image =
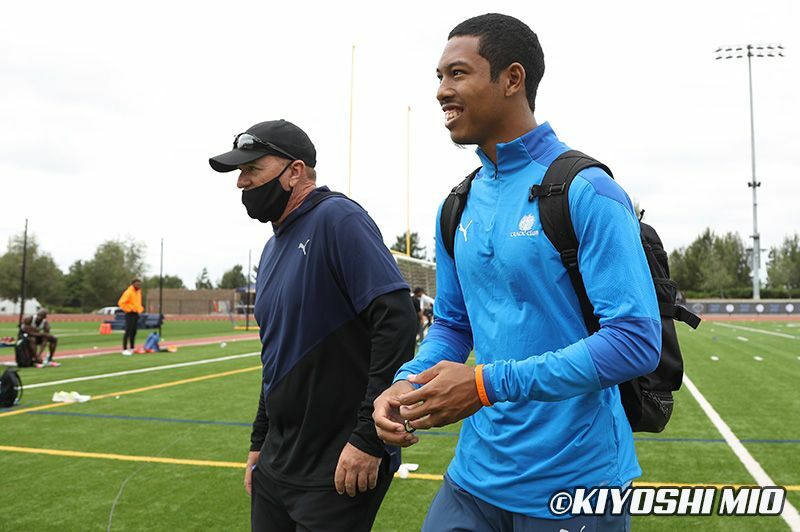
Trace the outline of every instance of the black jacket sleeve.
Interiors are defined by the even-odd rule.
[[[269,425],[268,418],[266,413],[264,391],[262,384],[257,413],[252,426],[250,452],[260,451],[265,441]]]
[[[378,438],[372,417],[374,400],[387,388],[391,385],[394,376],[399,367],[414,356],[417,325],[417,317],[408,290],[398,290],[375,298],[361,314],[361,318],[368,324],[371,336],[371,351],[367,391],[359,410],[357,424],[348,442],[361,450],[374,456],[382,456],[385,450],[383,442]]]

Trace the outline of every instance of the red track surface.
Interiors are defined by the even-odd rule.
[[[114,316],[109,315],[89,314],[48,314],[49,321],[54,322],[101,322],[109,320],[113,320]],[[164,321],[230,321],[229,315],[179,315],[167,314]],[[0,315],[0,323],[17,323],[19,320],[19,314],[13,315]],[[29,316],[32,312],[26,312]],[[244,319],[244,314],[240,316]]]
[[[256,334],[241,334],[237,335],[231,335],[200,338],[176,341],[164,341],[161,347],[172,346],[184,347],[213,344],[221,342],[244,340],[256,340],[260,337]],[[120,353],[120,347],[112,348],[105,347],[101,349],[86,349],[56,350],[55,360],[100,355],[114,353]],[[11,354],[0,356],[0,363],[5,362],[11,362],[15,359],[12,348],[7,348]]]

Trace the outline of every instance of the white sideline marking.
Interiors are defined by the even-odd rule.
[[[684,374],[683,382],[708,417],[747,470],[760,486],[775,486],[775,483],[747,450],[728,426],[696,387],[687,374]],[[800,532],[800,515],[797,510],[787,499],[781,516],[793,532]]]
[[[776,332],[764,330],[757,329],[743,326],[733,325],[719,322],[715,325],[736,329],[765,334],[784,338],[795,339],[800,339],[799,336]],[[741,339],[743,337],[736,337]]]
[[[100,379],[126,375],[157,371],[223,361],[253,356],[260,355],[260,352],[248,353],[223,357],[167,365],[150,367],[146,368],[96,375],[87,376],[27,385],[23,385],[23,390],[46,387],[75,382]]]
[[[738,340],[746,342],[749,341],[748,338],[740,336],[737,336],[737,338]]]

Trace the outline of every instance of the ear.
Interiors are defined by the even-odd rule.
[[[301,160],[297,160],[292,163],[289,169],[288,176],[288,184],[290,188],[295,187],[300,180],[305,175],[306,169],[306,164]]]
[[[514,62],[505,69],[504,75],[505,95],[509,97],[521,92],[524,97],[526,73],[523,66],[519,62]]]

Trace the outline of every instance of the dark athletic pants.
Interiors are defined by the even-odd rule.
[[[135,312],[129,312],[125,314],[125,328],[123,338],[123,350],[127,348],[128,340],[130,340],[130,349],[134,349],[135,338],[137,330],[139,314]]]
[[[443,484],[432,502],[422,527],[422,532],[498,531],[529,532],[559,532],[563,531],[584,532],[630,532],[630,515],[616,516],[607,515],[591,516],[579,516],[563,520],[540,519],[510,512],[494,506],[472,495],[453,482],[446,474]]]
[[[256,468],[252,476],[251,519],[251,528],[253,532],[298,532],[312,531],[349,532],[369,531],[392,479],[389,456],[385,455],[381,463],[376,487],[363,493],[359,492],[352,498],[346,494],[340,495],[334,489],[313,491],[304,489],[287,487],[275,482]]]

